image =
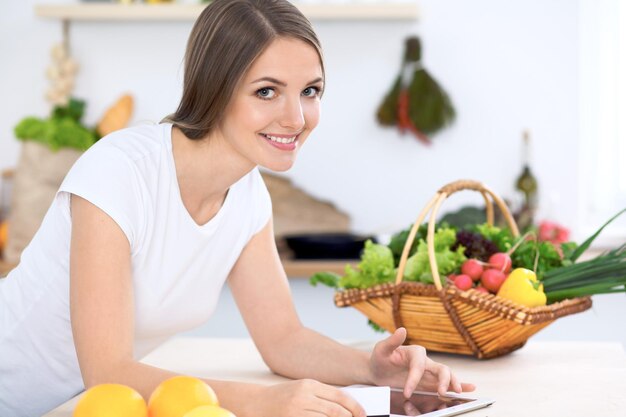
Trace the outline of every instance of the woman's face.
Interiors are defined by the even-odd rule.
[[[320,97],[323,87],[323,75],[319,57],[315,49],[303,41],[291,38],[278,38],[272,42],[262,54],[256,59],[235,90],[223,121],[219,130],[228,143],[242,156],[254,164],[276,171],[286,171],[293,165],[298,151],[303,145],[311,131],[317,126],[320,113]]]

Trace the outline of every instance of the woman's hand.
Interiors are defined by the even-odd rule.
[[[367,417],[364,409],[351,397],[339,389],[329,385],[323,384],[314,380],[305,379],[292,381],[272,386],[262,387],[256,392],[250,400],[250,404],[253,408],[252,412],[245,414],[272,417],[318,417],[322,416],[337,417]]]
[[[472,391],[476,388],[471,384],[460,383],[456,377],[447,366],[436,362],[428,358],[424,347],[413,345],[403,347],[407,334],[405,328],[398,328],[391,336],[375,345],[370,360],[370,370],[373,383],[377,385],[386,385],[394,387],[403,387],[403,393],[406,398],[410,397],[411,393],[417,389],[427,391],[437,391],[441,396],[451,390],[459,393]]]

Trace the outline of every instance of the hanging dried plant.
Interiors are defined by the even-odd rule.
[[[448,95],[432,76],[426,71],[421,62],[421,43],[417,37],[411,37],[406,40],[405,52],[401,70],[392,87],[378,109],[377,116],[379,123],[384,126],[397,126],[402,133],[409,132],[426,145],[431,143],[429,136],[433,134],[452,123],[455,117],[455,112],[450,99]]]

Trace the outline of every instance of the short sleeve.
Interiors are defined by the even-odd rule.
[[[99,208],[116,222],[128,239],[132,253],[137,249],[140,233],[142,229],[141,190],[138,171],[128,155],[118,148],[105,144],[98,143],[82,155],[67,174],[59,190],[59,195],[65,193],[77,195],[87,200]]]
[[[268,223],[272,216],[272,203],[270,195],[265,183],[257,167],[252,174],[252,180],[255,191],[256,198],[253,223],[253,233],[256,234],[262,230]]]

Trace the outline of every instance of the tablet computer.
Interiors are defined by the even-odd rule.
[[[435,417],[453,416],[456,415],[488,406],[494,403],[494,400],[482,398],[483,399],[472,398],[462,395],[452,393],[441,396],[436,393],[430,392],[414,392],[412,396],[408,399],[405,398],[401,389],[392,388],[390,394],[390,417],[422,416]]]

